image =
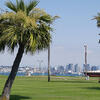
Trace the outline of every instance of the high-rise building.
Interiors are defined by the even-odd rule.
[[[91,69],[93,71],[99,70],[99,67],[97,66],[92,66]]]
[[[72,72],[73,68],[73,64],[69,64],[68,66],[68,70],[71,70]]]
[[[86,71],[90,71],[91,69],[90,64],[83,64],[83,71],[85,72]]]
[[[64,66],[58,66],[57,71],[60,73],[64,73]]]
[[[73,71],[73,64],[68,64],[65,68],[65,72],[68,73],[70,72],[71,74]]]
[[[73,69],[75,69],[73,71],[78,73],[80,69],[79,68],[78,64],[75,64]]]

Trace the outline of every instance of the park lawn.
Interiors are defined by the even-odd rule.
[[[47,81],[47,77],[45,76],[34,76],[30,77],[17,77],[13,85],[11,93],[11,99],[9,100],[100,100],[100,83],[98,83],[97,78],[92,78],[89,80],[85,80],[85,78],[83,77],[60,77],[52,76],[51,81],[52,79],[52,81],[48,83]],[[3,88],[3,86],[7,77],[5,76],[0,76],[0,95]]]

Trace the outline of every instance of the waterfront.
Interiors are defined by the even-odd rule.
[[[80,69],[77,63],[75,66],[72,64],[70,64],[66,66],[62,66],[52,67],[50,69],[50,75],[53,76],[81,76],[82,75],[82,71],[80,70],[78,69]],[[17,76],[47,76],[48,74],[48,68],[46,67],[40,67],[42,68],[38,67],[31,67],[26,66],[22,67],[19,67],[18,71]],[[8,76],[11,71],[12,67],[10,66],[0,66],[0,75],[4,75]]]
[[[65,73],[67,74],[53,74],[55,75],[51,74],[53,76],[82,76],[82,74],[79,75],[79,74]],[[31,73],[30,76],[47,76],[49,74],[47,73]],[[27,74],[23,72],[20,73],[19,71],[17,74],[17,76],[27,76]],[[11,73],[9,72],[1,72],[0,75],[4,75],[7,76]]]

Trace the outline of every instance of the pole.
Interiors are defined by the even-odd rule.
[[[85,65],[87,65],[87,45],[83,46],[85,47]]]
[[[85,49],[85,70],[83,71],[87,72],[87,67],[86,69],[87,65],[87,45],[84,45]]]
[[[48,82],[50,82],[50,45],[49,43],[48,52]]]
[[[84,45],[85,49],[85,72],[86,80],[89,80],[89,76],[87,76],[87,45]]]

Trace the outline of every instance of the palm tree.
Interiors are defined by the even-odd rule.
[[[92,19],[96,19],[97,21],[97,27],[100,27],[100,13],[97,13],[99,14]]]
[[[49,43],[48,50],[48,82],[50,82],[50,45]]]
[[[100,13],[97,13],[99,14],[92,19],[96,19],[97,21],[97,27],[100,27]],[[99,42],[100,44],[100,39]],[[99,33],[99,35],[100,35],[100,34]]]
[[[92,19],[96,19],[97,21],[97,27],[99,27],[100,29],[100,13],[97,13],[99,14]],[[98,82],[99,84],[100,82],[100,77]],[[100,40],[99,38],[99,42],[100,44]],[[100,36],[100,33],[99,34]]]
[[[6,47],[7,48],[12,52],[14,52],[15,48],[18,47],[18,52],[13,63],[12,68],[10,75],[9,75],[4,87],[2,93],[0,100],[9,100],[10,96],[11,88],[15,78],[21,61],[24,52],[25,53],[27,54],[29,51],[32,55],[33,54],[37,51],[39,51],[47,49],[51,41],[51,36],[50,31],[53,29],[48,25],[54,21],[55,17],[53,17],[48,14],[44,11],[38,8],[35,8],[36,6],[39,2],[37,1],[32,1],[28,4],[26,5],[23,0],[16,0],[16,4],[15,5],[12,1],[6,2],[6,6],[12,10],[11,12],[2,13],[0,16],[0,51],[4,51]]]

